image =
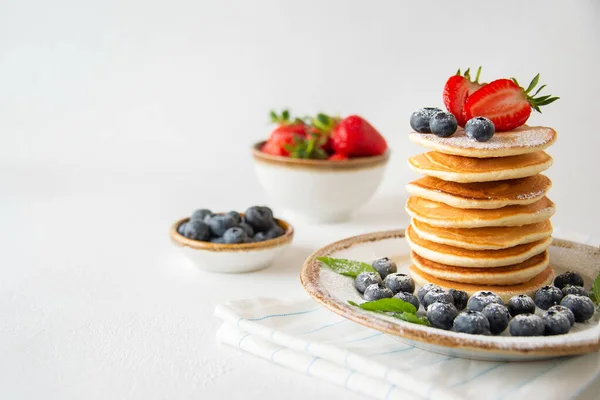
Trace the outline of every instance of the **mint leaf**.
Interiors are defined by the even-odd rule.
[[[426,317],[417,317],[415,307],[411,304],[402,300],[393,298],[387,298],[374,301],[362,303],[360,305],[352,301],[347,301],[350,305],[358,307],[365,310],[390,316],[404,321],[427,326],[431,326]]]
[[[373,267],[366,263],[358,261],[343,259],[327,257],[319,257],[316,259],[335,272],[342,275],[351,277],[356,278],[360,273],[365,272],[377,272]]]
[[[403,313],[409,313],[416,314],[416,308],[411,304],[400,299],[392,298],[385,298],[377,300],[366,302],[356,306],[368,311],[390,312]]]
[[[596,303],[596,305],[600,305],[600,274],[598,274],[593,284],[592,291],[592,292],[594,299],[593,299]]]
[[[426,317],[418,317],[417,315],[413,313],[404,312],[402,313],[394,313],[391,315],[395,318],[396,318],[400,319],[404,321],[418,324],[427,326],[431,326],[429,322]]]

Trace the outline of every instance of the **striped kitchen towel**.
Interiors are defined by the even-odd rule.
[[[437,354],[410,346],[381,333],[348,320],[331,312],[311,299],[293,301],[265,298],[238,300],[217,306],[215,314],[224,321],[217,335],[219,341],[298,372],[330,381],[347,389],[378,399],[492,399],[496,400],[522,398],[565,399],[574,398],[600,377],[600,353],[594,353],[576,357],[518,363],[478,361]]]

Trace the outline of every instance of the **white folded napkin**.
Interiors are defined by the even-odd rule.
[[[292,301],[264,298],[237,300],[216,307],[215,314],[224,321],[217,334],[219,341],[293,370],[324,379],[353,391],[378,399],[461,399],[470,398],[499,400],[521,398],[566,399],[575,397],[600,377],[600,353],[595,353],[574,357],[531,362],[491,362],[470,360],[428,352],[403,343],[380,332],[355,323],[333,313],[311,299]]]

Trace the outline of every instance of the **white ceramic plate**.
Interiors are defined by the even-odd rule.
[[[398,272],[406,272],[410,264],[410,249],[404,237],[404,230],[373,233],[349,238],[321,248],[311,255],[304,264],[301,274],[301,281],[306,291],[319,302],[334,312],[356,322],[388,334],[401,341],[419,348],[435,352],[458,357],[486,360],[505,361],[523,361],[581,354],[600,350],[600,325],[598,321],[599,312],[587,323],[576,323],[569,333],[565,335],[538,337],[510,337],[507,333],[497,336],[486,336],[465,334],[418,325],[365,311],[349,305],[348,299],[359,303],[364,301],[354,287],[352,279],[338,274],[318,262],[316,257],[327,256],[358,260],[369,262],[375,259],[386,256],[394,259],[398,266]],[[584,276],[586,288],[591,286],[592,278],[600,272],[600,249],[591,246],[555,239],[549,250],[551,264],[558,274],[568,269],[577,271]]]

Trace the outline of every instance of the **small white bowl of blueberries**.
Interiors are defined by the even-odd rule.
[[[229,273],[237,273],[254,271],[267,267],[292,242],[294,233],[293,227],[285,221],[274,217],[271,209],[264,206],[254,206],[249,208],[243,213],[232,211],[224,213],[214,213],[207,209],[199,209],[193,212],[190,217],[181,219],[173,224],[170,231],[170,235],[174,244],[180,247],[183,252],[199,269],[216,272]]]

